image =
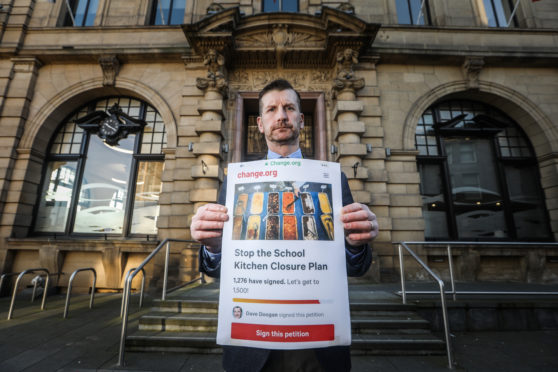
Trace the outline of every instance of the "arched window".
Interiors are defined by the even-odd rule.
[[[417,159],[421,180],[420,187],[423,204],[423,215],[425,219],[425,238],[430,239],[479,240],[551,240],[551,235],[536,159],[528,139],[519,126],[502,112],[485,104],[477,102],[452,100],[436,104],[427,109],[420,118],[415,135],[416,147],[419,152]]]
[[[46,162],[34,228],[35,233],[63,235],[95,234],[127,236],[134,235],[157,235],[156,223],[159,213],[158,199],[161,191],[164,156],[162,150],[166,145],[166,134],[164,124],[159,114],[153,107],[136,99],[124,97],[113,97],[96,100],[81,107],[62,123],[51,141]],[[101,129],[101,123],[85,129],[76,124],[77,120],[95,112],[111,112],[112,107],[119,107],[121,114],[145,122],[145,126],[134,133],[131,129],[127,137],[119,139],[116,144],[110,145],[110,129]],[[124,126],[117,133],[125,131]],[[125,125],[122,120],[117,125]]]

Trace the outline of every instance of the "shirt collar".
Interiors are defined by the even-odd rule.
[[[300,148],[294,152],[289,155],[288,155],[284,157],[291,158],[303,158],[302,153]],[[274,152],[270,150],[268,150],[267,157],[267,159],[277,159],[282,157],[281,155]]]

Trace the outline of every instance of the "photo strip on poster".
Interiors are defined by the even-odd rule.
[[[350,344],[351,339],[343,228],[340,217],[342,206],[340,165],[336,163],[304,159],[276,159],[228,164],[226,205],[231,218],[225,224],[223,233],[217,344],[277,349],[298,349]]]
[[[244,183],[236,185],[232,240],[334,240],[334,224],[332,216],[331,197],[331,184],[308,182],[285,181],[281,182],[268,182]]]

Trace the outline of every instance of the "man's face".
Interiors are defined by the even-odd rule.
[[[264,134],[267,142],[282,145],[289,145],[298,144],[300,132],[304,125],[304,116],[300,111],[298,106],[296,93],[292,89],[282,90],[283,91],[274,90],[267,92],[261,99],[261,114],[257,119],[259,131]]]

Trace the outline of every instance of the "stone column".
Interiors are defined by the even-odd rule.
[[[216,49],[209,49],[204,57],[204,64],[208,69],[206,78],[197,78],[196,83],[197,87],[205,92],[204,97],[198,108],[202,119],[194,126],[199,141],[193,144],[193,152],[196,157],[196,162],[191,171],[194,181],[194,187],[190,194],[190,201],[194,203],[194,210],[206,203],[217,201],[220,182],[223,178],[223,173],[220,165],[222,149],[223,129],[223,123],[225,111],[225,105],[224,100],[227,93],[228,85],[225,75],[225,59]]]
[[[35,0],[13,0],[9,2],[3,2],[4,10],[4,16],[0,18],[0,34],[2,46],[4,52],[12,52],[16,53],[21,47],[23,43],[31,16],[35,6]]]
[[[337,131],[335,139],[339,143],[337,160],[341,163],[341,168],[347,176],[355,200],[366,204],[370,203],[370,193],[364,191],[364,183],[368,176],[368,171],[363,164],[363,159],[367,153],[366,145],[361,142],[361,138],[365,131],[365,124],[358,119],[364,108],[364,104],[356,98],[356,91],[364,87],[364,78],[356,78],[352,67],[358,63],[358,51],[348,48],[337,53],[337,73],[333,83],[333,87],[337,101],[333,111],[333,119],[337,121]]]
[[[391,220],[389,216],[389,208],[390,200],[387,188],[386,158],[383,139],[384,133],[381,124],[381,110],[379,102],[379,92],[376,79],[376,67],[377,57],[368,57],[359,63],[357,52],[348,48],[337,54],[337,72],[333,87],[335,96],[337,100],[333,112],[333,119],[337,121],[337,129],[334,138],[339,144],[337,159],[346,175],[355,201],[367,204],[376,215],[380,226],[380,234],[374,243],[374,254],[372,266],[365,278],[374,282],[380,282],[380,267],[386,266],[381,262],[383,256],[389,257],[392,253],[391,240]],[[358,73],[366,77],[366,85],[364,78],[356,76],[354,69],[358,63]],[[356,94],[359,90],[358,99]]]

